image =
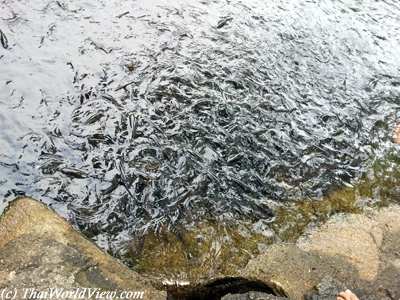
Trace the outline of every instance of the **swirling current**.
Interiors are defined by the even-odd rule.
[[[1,0],[0,5],[0,190],[1,208],[16,196],[27,195],[40,199],[69,219],[76,226],[101,245],[117,243],[137,231],[158,228],[216,216],[228,219],[270,219],[274,216],[269,203],[319,197],[333,189],[349,184],[360,176],[373,160],[391,148],[390,131],[399,116],[400,90],[400,5],[397,1],[353,0],[284,0],[276,1],[254,0],[115,0],[111,1],[95,0],[77,1]]]

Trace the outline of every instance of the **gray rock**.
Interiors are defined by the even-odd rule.
[[[283,300],[288,298],[286,298],[278,297],[273,295],[260,292],[251,291],[251,292],[240,294],[229,294],[224,296],[221,300]]]
[[[336,300],[338,294],[342,291],[346,290],[346,286],[342,283],[335,279],[330,276],[325,276],[322,280],[316,287],[316,291],[311,293],[310,294],[305,296],[305,300]]]
[[[292,300],[313,299],[326,300],[335,299],[336,294],[342,290],[349,289],[356,293],[360,299],[400,299],[400,287],[398,278],[400,273],[400,207],[395,205],[381,210],[360,214],[341,214],[333,217],[321,227],[312,230],[306,234],[295,244],[277,244],[270,247],[266,252],[251,260],[242,273],[242,277],[256,280],[260,280],[273,289],[279,295],[288,295]]]
[[[92,288],[97,288],[102,290],[119,292],[123,291],[144,292],[144,299],[159,300],[166,299],[166,293],[153,288],[150,282],[105,253],[75,230],[63,219],[58,216],[44,205],[32,199],[24,198],[12,202],[0,219],[0,290],[6,288],[15,288],[18,292],[16,299],[22,299],[24,288],[32,288],[38,291],[46,291],[50,288],[62,288],[69,290],[79,287]]]

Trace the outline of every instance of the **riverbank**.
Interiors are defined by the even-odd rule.
[[[400,207],[395,205],[381,209],[367,210],[360,214],[337,214],[321,226],[308,231],[294,243],[278,243],[267,248],[262,254],[251,260],[246,267],[227,277],[210,278],[201,282],[189,282],[185,285],[165,285],[157,279],[143,276],[131,270],[101,250],[75,230],[63,219],[40,202],[27,198],[22,198],[12,202],[4,213],[0,220],[0,288],[15,288],[19,290],[30,288],[41,290],[51,287],[59,287],[70,289],[78,287],[95,288],[102,290],[118,290],[143,291],[145,299],[200,299],[237,299],[247,299],[250,295],[233,296],[228,294],[243,293],[252,291],[260,293],[262,299],[272,299],[276,296],[287,297],[291,299],[313,299],[312,296],[319,295],[321,299],[331,299],[338,290],[349,288],[357,292],[364,299],[399,299],[400,293],[398,278],[400,271]],[[169,297],[165,291],[156,289],[168,289]]]

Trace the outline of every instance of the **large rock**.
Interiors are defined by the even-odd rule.
[[[391,300],[400,298],[400,206],[392,206],[376,212],[370,212],[362,215],[354,214],[340,214],[333,217],[321,227],[312,230],[299,239],[297,244],[278,244],[269,248],[267,252],[251,260],[242,274],[245,278],[262,281],[274,289],[276,294],[285,295],[292,299],[333,299],[338,290],[348,288],[354,290],[363,299],[384,299]],[[327,296],[323,290],[332,292]],[[317,296],[324,294],[324,298]]]
[[[250,261],[243,273],[243,277],[253,280],[260,280],[269,285],[276,295],[286,296],[291,299],[301,299],[327,276],[341,272],[341,269],[346,263],[339,258],[332,257],[328,260],[323,257],[302,250],[293,244],[278,244],[272,246],[265,254],[261,255]],[[346,276],[346,280],[350,280],[354,268],[348,266],[344,271],[342,276]]]
[[[49,288],[59,288],[72,289],[78,287],[98,288],[104,291],[121,291],[144,292],[144,299],[166,299],[166,293],[157,290],[146,280],[104,252],[72,228],[65,220],[58,216],[44,205],[34,200],[27,198],[23,198],[12,202],[3,215],[0,220],[0,288],[15,288],[21,292],[25,288],[33,288],[37,290],[45,290]]]
[[[331,219],[319,229],[309,234],[310,235],[300,239],[297,243],[298,247],[303,250],[309,252],[314,252],[334,257],[341,257],[352,264],[356,269],[360,278],[367,280],[374,280],[378,274],[380,262],[379,257],[379,251],[382,244],[383,236],[383,229],[378,222],[363,215],[337,215]]]

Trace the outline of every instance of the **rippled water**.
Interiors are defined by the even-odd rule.
[[[396,1],[321,1],[207,0],[77,1],[1,0],[0,5],[0,29],[3,33],[0,48],[0,197],[5,199],[1,207],[16,196],[25,194],[45,201],[105,248],[127,238],[135,231],[217,216],[226,218],[271,219],[270,201],[282,202],[319,196],[336,187],[347,185],[361,174],[372,161],[391,147],[390,131],[400,114],[400,4]]]

